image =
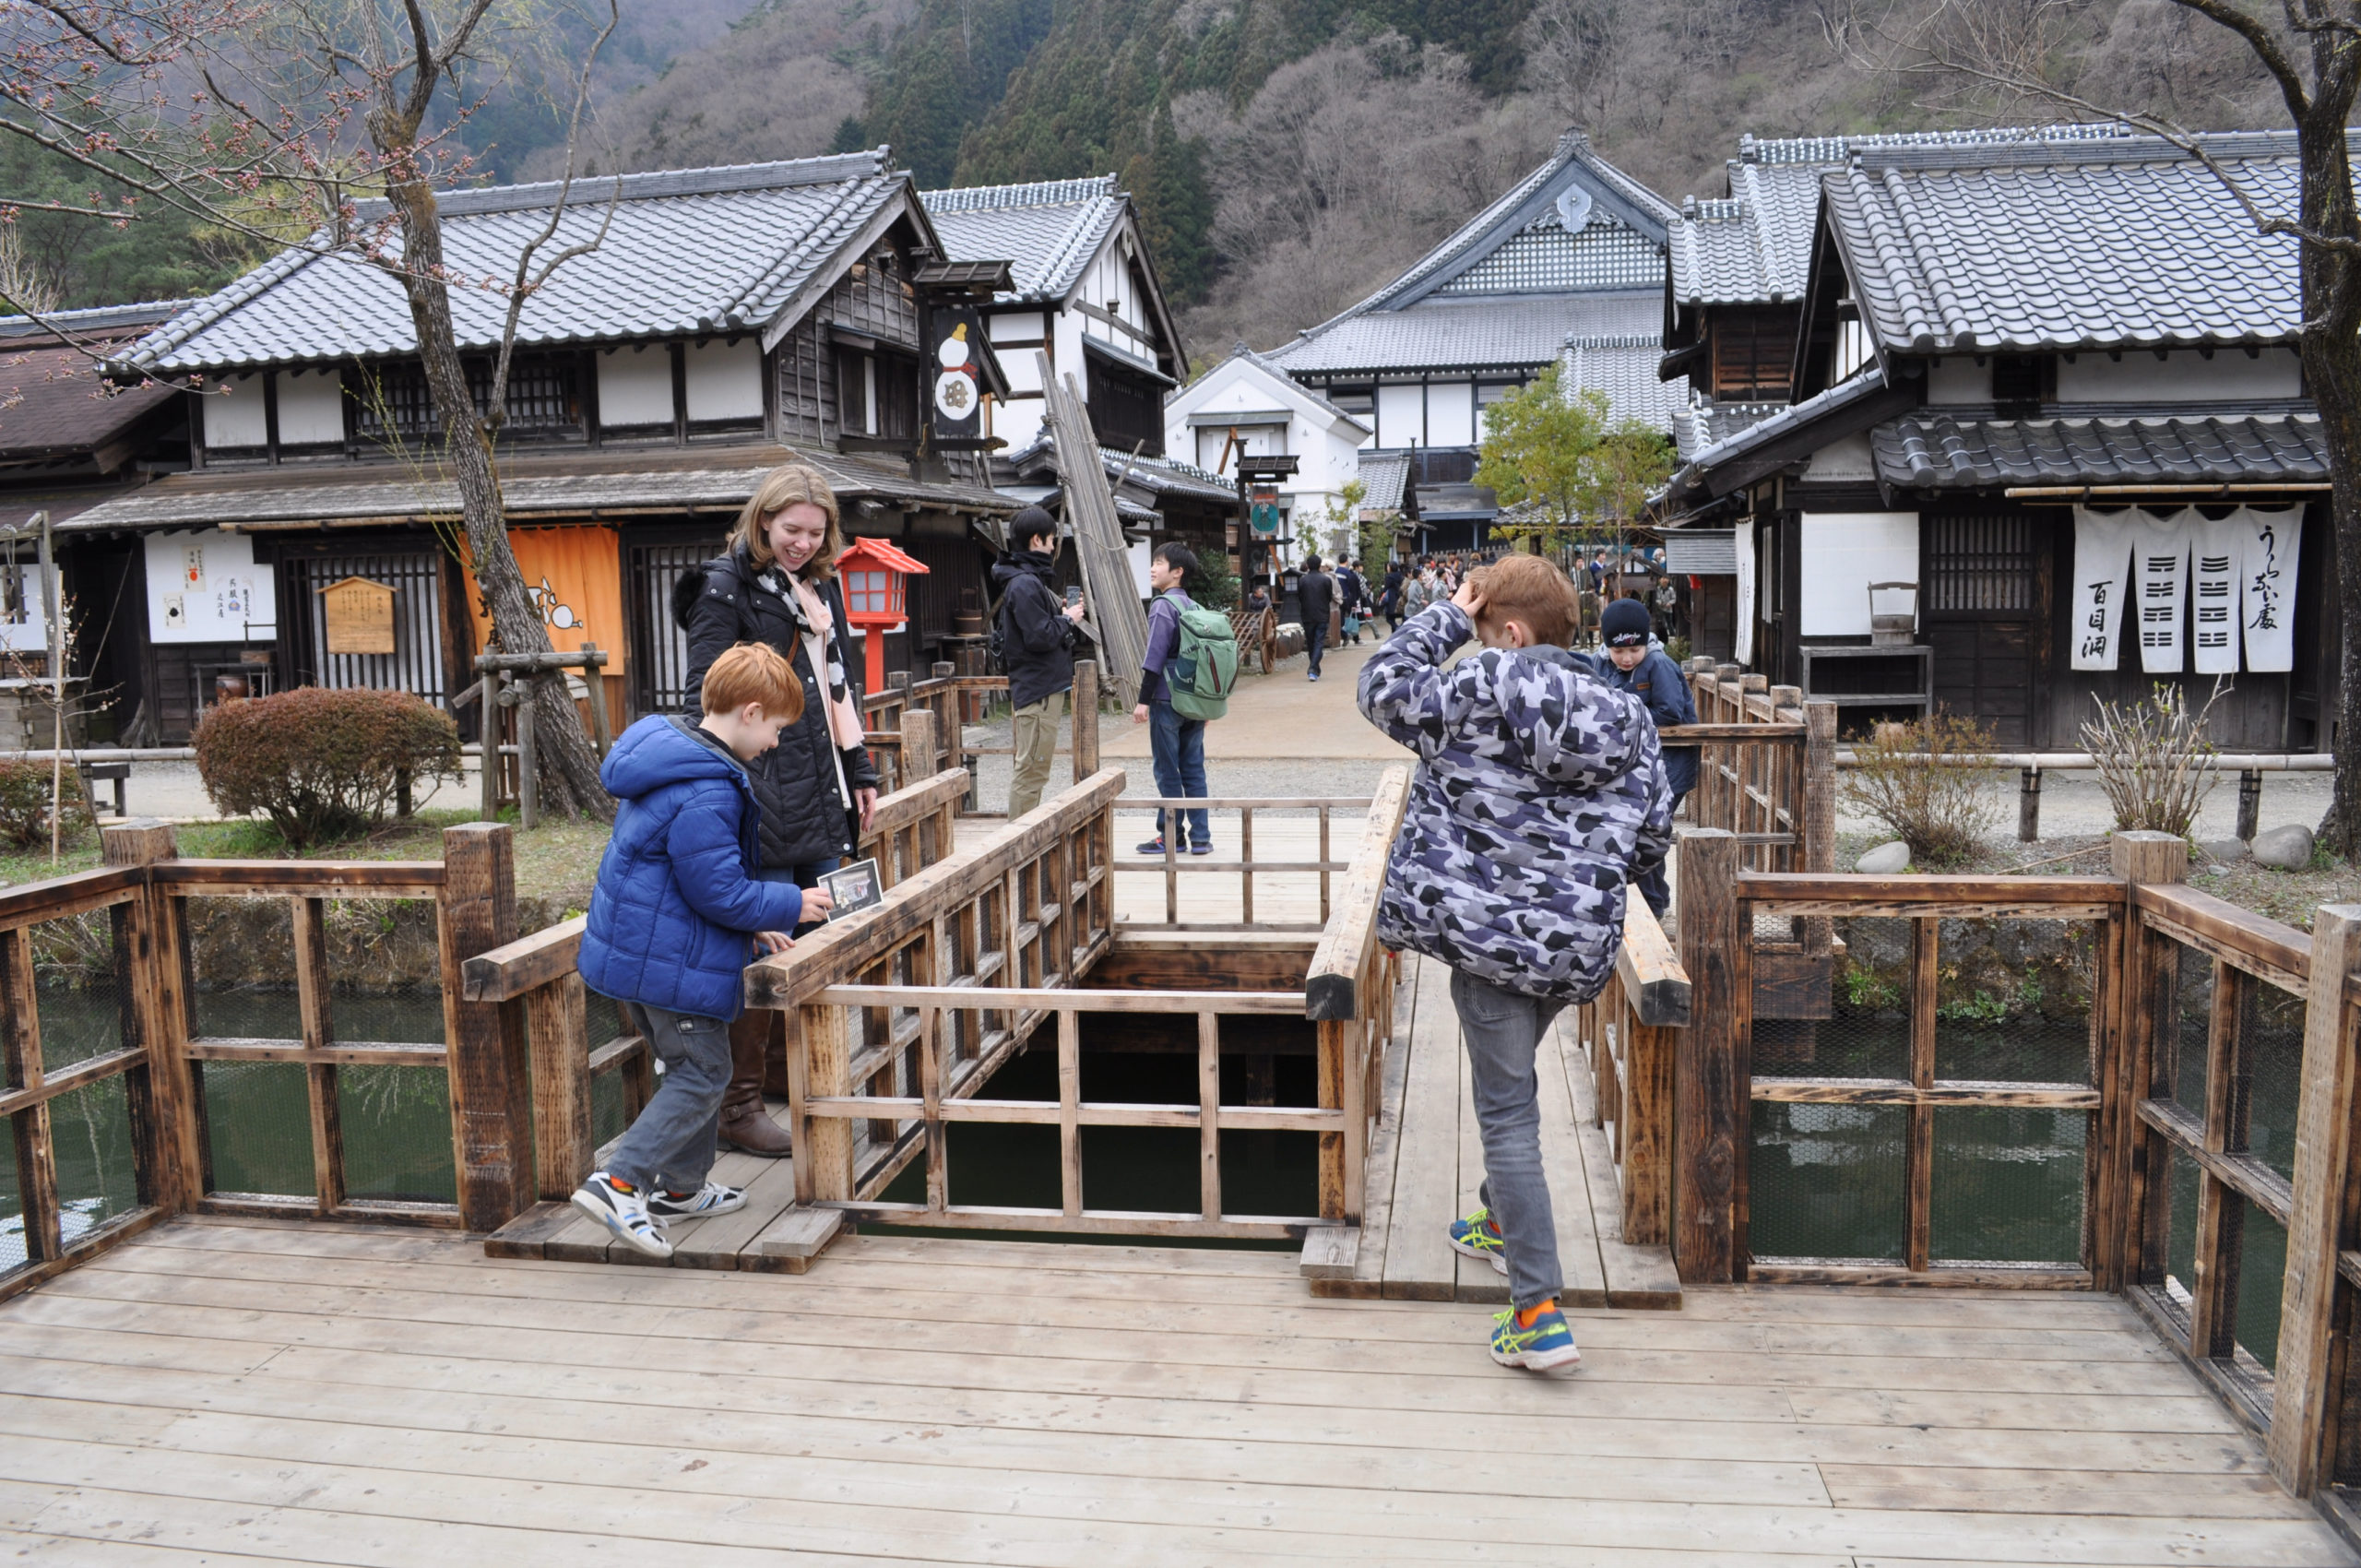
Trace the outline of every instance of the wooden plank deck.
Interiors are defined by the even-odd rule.
[[[1491,1267],[1451,1252],[1444,1236],[1449,1221],[1477,1207],[1484,1163],[1456,1020],[1448,993],[1449,971],[1430,959],[1405,958],[1394,1054],[1386,1064],[1384,1110],[1370,1158],[1361,1250],[1353,1280],[1315,1282],[1317,1294],[1501,1303],[1508,1301],[1507,1282]],[[1562,1016],[1539,1053],[1543,1155],[1549,1180],[1568,1304],[1678,1309],[1682,1292],[1667,1249],[1623,1243],[1614,1163],[1603,1133],[1595,1125],[1587,1069],[1570,1031],[1571,1016]]]
[[[1501,1372],[1481,1351],[1488,1313],[1451,1302],[1307,1299],[1292,1255],[852,1236],[801,1278],[495,1260],[460,1236],[334,1226],[175,1221],[0,1307],[0,1545],[29,1561],[179,1568],[202,1562],[665,1564],[927,1562],[1070,1565],[1282,1562],[1584,1564],[2340,1563],[2353,1560],[2325,1525],[2270,1482],[2260,1445],[2117,1299],[2084,1294],[1913,1293],[1793,1288],[1691,1289],[1681,1313],[1588,1310],[1573,1314],[1586,1365],[1566,1381]]]

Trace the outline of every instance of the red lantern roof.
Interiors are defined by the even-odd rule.
[[[870,537],[860,537],[837,557],[836,564],[839,571],[884,568],[907,575],[928,575],[931,569],[927,565],[886,540]]]

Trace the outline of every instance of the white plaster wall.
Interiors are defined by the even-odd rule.
[[[160,643],[242,641],[269,642],[275,635],[275,597],[271,567],[255,564],[252,540],[243,535],[208,529],[149,534],[144,543],[148,625],[151,640]]]
[[[996,407],[993,418],[993,434],[1006,441],[1010,452],[1021,451],[1031,445],[1038,437],[1045,423],[1045,400],[1038,392],[1028,397],[1016,397]]]
[[[1416,385],[1380,385],[1377,389],[1377,422],[1376,445],[1391,449],[1432,445],[1427,437],[1422,400],[1422,388]]]
[[[279,438],[282,445],[341,444],[346,435],[340,371],[331,370],[279,373],[277,388]]]
[[[1978,363],[1972,355],[1956,355],[1931,362],[1928,367],[1927,401],[1933,405],[1983,404],[1993,400],[1990,362]]]
[[[19,548],[14,564],[23,608],[22,620],[0,619],[0,650],[45,653],[48,644],[48,617],[42,574],[34,552]]]
[[[992,342],[996,345],[1005,342],[1022,342],[1040,339],[1043,335],[1043,316],[1038,311],[993,315],[988,319],[987,328]]]
[[[1072,375],[1078,392],[1086,402],[1089,393],[1088,367],[1083,348],[1085,317],[1079,312],[1064,311],[1053,315],[1051,327],[1055,350],[1051,357],[1054,373],[1061,376]]]
[[[685,401],[689,421],[742,420],[763,416],[761,350],[755,338],[748,335],[733,341],[712,339],[688,345],[685,351]]]
[[[2294,350],[2272,348],[2249,360],[2241,349],[2216,350],[2209,360],[2193,350],[2172,350],[2162,361],[2148,350],[2126,351],[2118,361],[2103,352],[2085,352],[2059,360],[2057,374],[2058,400],[2065,403],[2236,401],[2294,398],[2301,393],[2300,363]]]
[[[624,349],[601,352],[597,359],[599,421],[602,426],[671,425],[673,419],[672,387],[670,354],[661,344],[643,349]]]
[[[1475,428],[1472,383],[1435,383],[1427,387],[1427,445],[1438,446],[1471,445],[1477,440]]]
[[[206,394],[202,403],[205,444],[210,447],[258,447],[267,445],[267,434],[263,379],[257,374],[243,374],[225,377],[218,390]]]
[[[1799,567],[1799,633],[1803,636],[1868,636],[1871,629],[1868,583],[1918,580],[1918,514],[1912,512],[1846,514],[1809,513],[1802,517]],[[1892,593],[1879,596],[1879,610],[1897,612],[1913,601],[1910,595]]]
[[[1867,433],[1857,433],[1831,442],[1814,453],[1806,469],[1806,477],[1817,480],[1856,480],[1874,477],[1874,458]]]

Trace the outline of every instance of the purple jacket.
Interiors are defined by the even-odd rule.
[[[1184,591],[1176,589],[1157,596],[1149,608],[1147,646],[1144,660],[1139,702],[1145,705],[1168,700],[1161,671],[1178,648],[1179,611],[1173,600],[1193,607],[1193,602]]]

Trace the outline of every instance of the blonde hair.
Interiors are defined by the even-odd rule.
[[[1483,595],[1484,604],[1478,619],[1489,628],[1512,619],[1523,622],[1537,645],[1569,646],[1579,623],[1579,596],[1573,582],[1556,564],[1539,555],[1508,554],[1490,564],[1477,567],[1468,573],[1468,581]]]
[[[795,723],[801,720],[804,707],[803,684],[785,658],[766,644],[744,641],[722,652],[705,674],[700,695],[703,710],[707,715],[733,712],[751,703],[759,704],[769,717]]]
[[[845,548],[837,501],[826,479],[816,469],[803,464],[787,464],[767,472],[742,510],[735,529],[735,541],[743,544],[755,568],[767,569],[775,560],[766,533],[769,521],[784,509],[800,503],[819,506],[826,517],[826,532],[822,545],[798,575],[807,578],[833,578],[836,559]]]

